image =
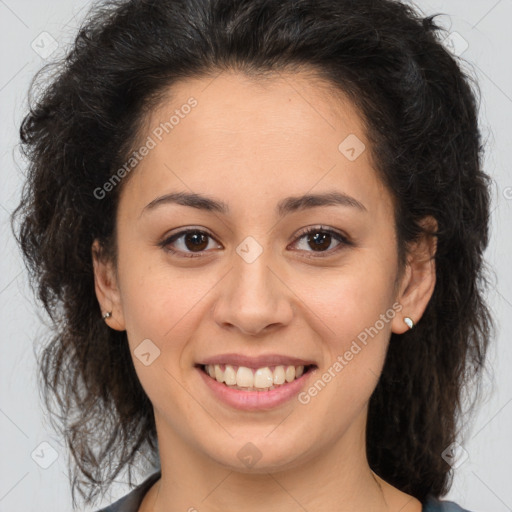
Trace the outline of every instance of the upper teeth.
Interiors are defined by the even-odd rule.
[[[283,384],[285,382],[291,382],[302,375],[304,371],[304,366],[285,366],[265,367],[254,369],[242,366],[225,365],[205,365],[205,369],[208,374],[219,382],[229,385],[247,388],[255,388],[264,389]]]

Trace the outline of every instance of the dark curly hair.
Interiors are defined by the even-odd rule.
[[[22,151],[29,166],[20,204],[13,214],[13,227],[37,294],[52,321],[53,333],[40,360],[43,393],[73,456],[73,497],[78,492],[89,503],[123,470],[132,470],[141,453],[159,459],[152,406],[136,376],[125,333],[112,330],[103,322],[95,294],[91,250],[92,241],[99,239],[106,256],[116,261],[115,218],[118,199],[126,178],[100,201],[93,191],[107,182],[135,147],[149,112],[158,106],[171,86],[181,79],[214,76],[223,70],[234,70],[259,78],[271,77],[285,71],[309,70],[349,97],[365,122],[374,168],[393,196],[400,268],[404,268],[408,244],[426,232],[420,221],[431,214],[438,222],[436,254],[436,285],[420,324],[402,335],[392,334],[383,372],[370,401],[367,431],[367,451],[370,468],[391,484],[423,501],[428,493],[441,497],[450,487],[451,470],[440,454],[459,436],[465,411],[465,391],[471,386],[474,407],[479,395],[479,381],[495,323],[483,297],[489,281],[483,253],[489,238],[490,178],[482,170],[483,146],[477,120],[478,85],[441,43],[445,30],[412,7],[393,0],[130,0],[95,3],[65,58],[37,74],[30,90],[42,83],[36,100],[31,102],[20,129]],[[44,84],[45,71],[54,71]]]

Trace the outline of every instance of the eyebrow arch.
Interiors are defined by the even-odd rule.
[[[279,217],[283,217],[288,214],[316,207],[337,205],[355,208],[367,213],[366,207],[360,202],[354,198],[344,193],[338,192],[326,192],[328,193],[307,194],[295,197],[288,197],[280,201],[277,206],[277,213]],[[225,203],[197,193],[176,192],[167,194],[156,198],[143,208],[142,214],[148,210],[152,210],[159,206],[166,204],[177,204],[207,211],[220,213],[226,215],[229,213],[229,206]]]

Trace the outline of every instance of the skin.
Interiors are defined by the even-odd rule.
[[[237,73],[224,71],[215,78],[188,79],[172,86],[169,97],[149,116],[141,141],[193,95],[199,104],[145,157],[123,185],[117,216],[118,268],[100,256],[100,244],[93,244],[96,291],[101,310],[113,312],[107,323],[113,329],[126,330],[132,352],[146,338],[160,349],[160,356],[147,366],[133,356],[136,372],[154,407],[163,477],[146,493],[140,512],[186,511],[193,507],[201,512],[278,510],[282,512],[308,510],[420,512],[421,502],[385,482],[371,471],[366,458],[365,436],[368,402],[381,373],[390,335],[407,331],[404,316],[420,321],[435,285],[434,241],[424,238],[410,248],[408,264],[399,282],[392,198],[373,168],[361,117],[350,102],[329,92],[329,86],[304,74],[283,74],[262,82]],[[216,400],[193,366],[203,358],[229,352],[255,355],[275,353],[315,360],[320,375],[348,350],[354,338],[398,302],[402,308],[306,406],[293,399],[272,410],[251,412],[236,410]],[[337,205],[315,207],[279,218],[274,208],[285,197],[336,190],[361,201],[366,210]],[[226,202],[231,212],[225,215],[176,204],[165,204],[144,210],[154,199],[170,192],[193,192]],[[353,245],[343,245],[332,237],[319,252],[299,230],[320,225],[346,235]],[[198,254],[183,236],[171,246],[180,254],[170,254],[157,243],[189,227],[210,233]],[[365,143],[367,150],[351,162],[337,147],[351,133]],[[248,235],[254,238],[264,251],[253,263],[247,263],[235,250]],[[236,455],[250,441],[261,452],[261,459],[249,469]]]

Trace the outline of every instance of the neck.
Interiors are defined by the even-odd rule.
[[[367,463],[365,448],[365,431],[356,425],[333,445],[312,456],[304,456],[285,467],[271,467],[260,464],[260,469],[256,470],[257,465],[245,472],[222,465],[199,451],[169,430],[157,418],[157,428],[159,443],[162,476],[146,496],[139,512],[173,512],[177,511],[218,512],[229,510],[243,510],[247,512],[260,512],[264,510],[278,510],[282,512],[295,512],[300,509],[310,512],[329,510],[340,512],[368,511],[389,512],[390,487],[373,473]],[[366,416],[362,415],[360,421],[365,422]]]

